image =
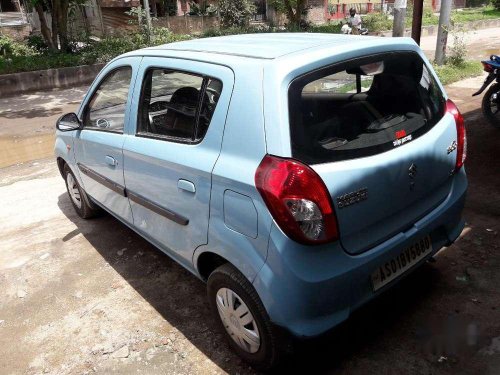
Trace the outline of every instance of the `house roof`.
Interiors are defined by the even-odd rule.
[[[340,34],[296,33],[259,33],[255,34],[249,34],[197,39],[186,41],[167,44],[149,48],[146,50],[181,51],[201,52],[261,59],[275,59],[283,56],[310,49],[325,47],[332,47],[360,42],[365,42],[369,39],[384,39],[380,38],[363,36],[352,36]]]

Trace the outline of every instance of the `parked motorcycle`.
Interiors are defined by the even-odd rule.
[[[500,129],[500,57],[496,55],[491,55],[489,61],[481,61],[484,71],[489,73],[480,90],[472,95],[475,96],[480,94],[494,81],[496,81],[487,91],[482,100],[482,110],[484,115],[492,125]]]

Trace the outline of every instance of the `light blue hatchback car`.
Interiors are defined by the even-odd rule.
[[[269,368],[277,364],[289,336],[310,337],[319,335],[348,318],[351,312],[379,294],[458,238],[465,224],[461,217],[468,182],[463,167],[466,154],[466,137],[462,115],[448,98],[424,54],[411,39],[318,34],[277,33],[234,36],[187,41],[135,51],[121,56],[108,63],[91,86],[78,112],[63,116],[57,123],[56,158],[75,209],[82,218],[90,218],[102,207],[204,281],[213,311],[234,350],[255,367]]]

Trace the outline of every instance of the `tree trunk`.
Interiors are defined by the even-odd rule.
[[[62,51],[68,51],[69,44],[67,28],[68,20],[68,16],[69,0],[60,0],[60,8],[58,14],[58,30],[60,45]]]
[[[58,48],[53,44],[51,32],[48,26],[45,16],[42,4],[40,2],[36,2],[34,6],[39,18],[40,22],[41,31],[42,35],[50,50],[54,50]]]
[[[57,50],[59,45],[58,38],[59,32],[58,21],[60,6],[60,0],[52,0],[52,10],[51,14],[52,18],[52,40],[53,44],[56,46]]]

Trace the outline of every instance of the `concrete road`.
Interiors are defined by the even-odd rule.
[[[109,215],[86,221],[76,216],[66,193],[64,184],[51,158],[0,169],[0,374],[74,374],[78,373],[251,374],[252,370],[230,351],[217,330],[209,313],[204,284]],[[409,374],[500,374],[500,159],[498,155],[500,132],[486,124],[479,110],[479,99],[469,96],[481,82],[480,78],[457,83],[447,90],[464,112],[469,136],[469,158],[466,165],[471,183],[465,213],[466,227],[457,243],[437,254],[437,263],[426,264],[397,286],[377,300],[354,313],[349,320],[327,336],[298,345],[297,354],[289,360],[285,371],[311,373],[370,374],[404,373]]]
[[[487,29],[469,30],[464,33],[450,33],[448,39],[448,46],[451,47],[454,45],[454,37],[455,35],[463,39],[467,46],[467,58],[480,61],[488,58],[492,54],[500,54],[500,43],[498,37],[500,34],[500,28],[485,28]],[[437,35],[422,37],[420,45],[428,57],[432,60],[434,57],[436,45]]]

